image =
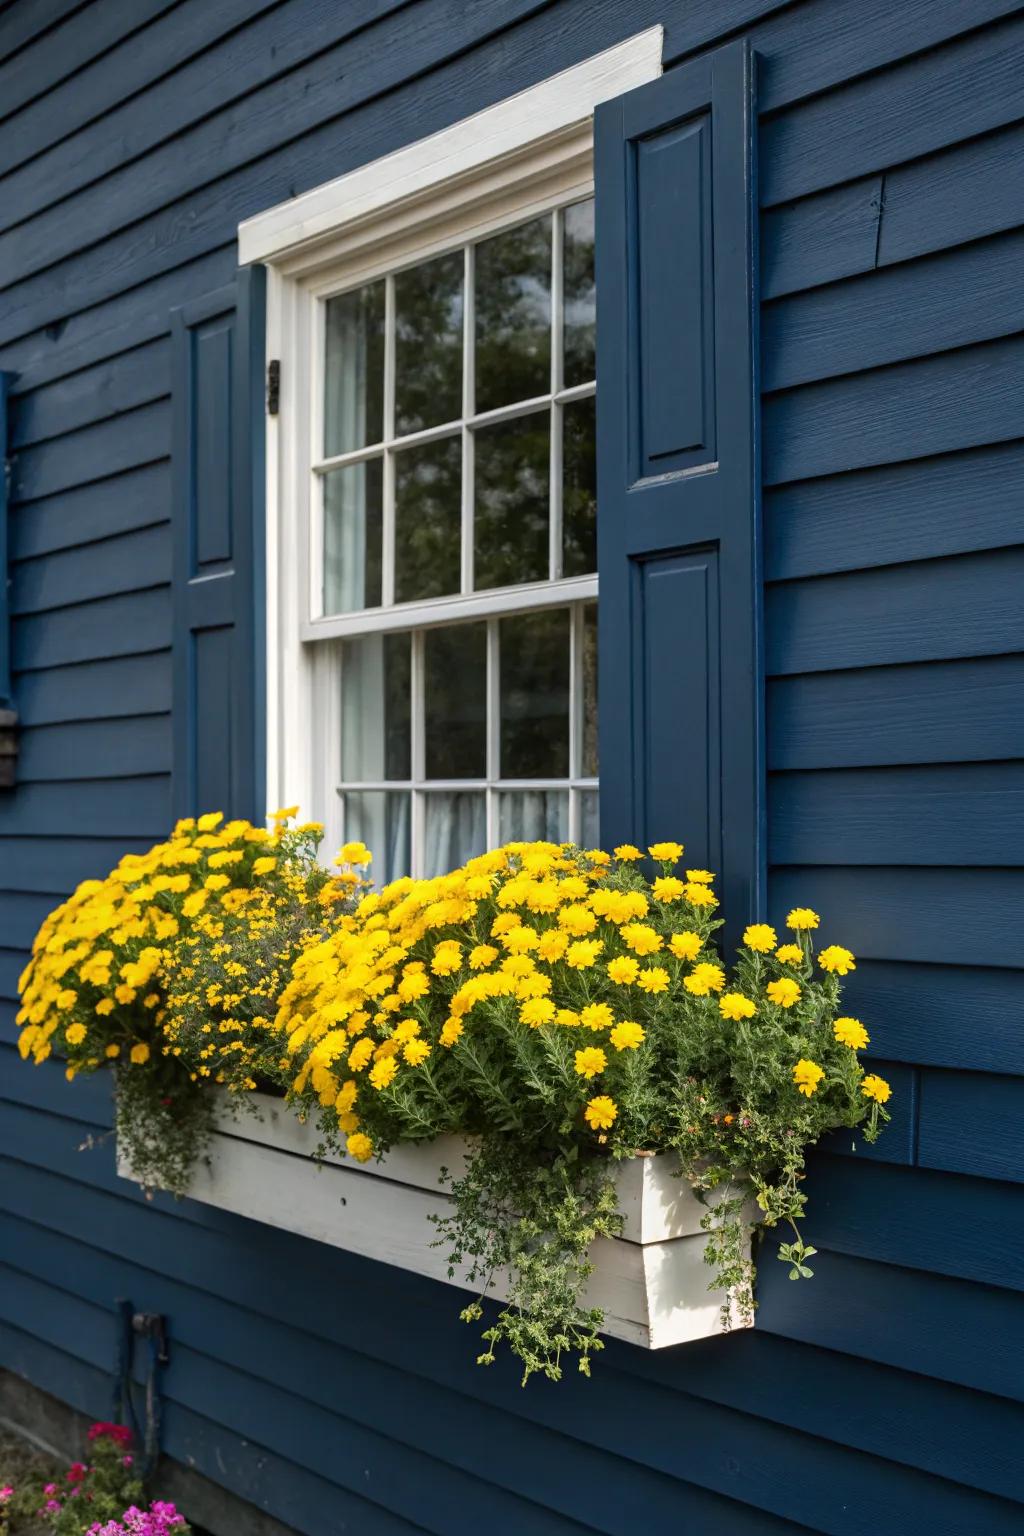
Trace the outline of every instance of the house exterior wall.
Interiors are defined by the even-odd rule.
[[[163,1383],[165,1449],[303,1532],[383,1536],[660,1531],[1005,1533],[1022,1530],[1024,1409],[1024,939],[1019,918],[1024,817],[1024,625],[1021,493],[1024,366],[1024,20],[1018,0],[472,0],[131,0],[19,2],[0,10],[0,368],[11,372],[13,670],[22,730],[17,789],[0,797],[0,1363],[86,1412],[107,1413],[118,1297],[169,1316],[173,1348]],[[756,1330],[652,1355],[610,1342],[593,1377],[522,1390],[509,1362],[482,1371],[449,1289],[192,1204],[144,1198],[114,1175],[112,1147],[76,1150],[110,1124],[107,1086],[21,1066],[12,1047],[16,979],[37,923],[72,885],[165,833],[171,807],[171,311],[233,280],[238,220],[420,137],[660,21],[668,68],[731,36],[747,35],[758,52],[770,915],[806,901],[861,958],[847,992],[895,1086],[893,1127],[869,1157],[838,1142],[812,1159],[810,1237],[819,1250],[814,1281],[796,1286],[767,1254]]]

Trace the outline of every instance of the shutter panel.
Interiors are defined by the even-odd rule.
[[[259,820],[264,816],[264,733],[265,665],[263,652],[264,580],[264,404],[265,268],[240,269],[234,283],[172,312],[174,359],[174,581],[173,804],[178,817],[211,809]]]
[[[761,909],[764,853],[762,616],[757,399],[753,58],[743,42],[727,46],[596,109],[595,120],[597,247],[600,760],[602,843],[678,838],[686,843],[686,863],[719,871],[729,939]]]
[[[8,518],[9,496],[9,472],[7,456],[8,432],[8,405],[7,398],[11,375],[0,371],[0,789],[12,788],[15,782],[16,744],[15,730],[17,721],[12,698],[12,625]]]

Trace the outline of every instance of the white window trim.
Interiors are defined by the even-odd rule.
[[[326,821],[327,847],[336,843],[341,822],[337,795],[319,804],[323,784],[338,780],[319,766],[332,761],[339,731],[335,648],[308,643],[338,635],[411,627],[534,607],[559,606],[597,594],[595,576],[457,596],[445,601],[325,619],[310,620],[309,492],[319,414],[320,343],[313,317],[322,294],[357,284],[593,193],[593,110],[596,105],[661,75],[663,28],[657,26],[451,127],[267,211],[239,225],[240,262],[267,262],[267,357],[281,359],[279,415],[267,417],[266,467],[267,673],[267,808],[293,803]]]

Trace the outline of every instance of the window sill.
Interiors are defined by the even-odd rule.
[[[438,1185],[440,1167],[458,1168],[466,1145],[457,1137],[422,1146],[399,1146],[380,1162],[361,1165],[329,1155],[317,1169],[311,1167],[320,1138],[314,1126],[301,1123],[274,1098],[254,1094],[255,1114],[220,1112],[208,1159],[196,1172],[190,1195],[205,1204],[434,1279],[473,1289],[464,1279],[449,1280],[444,1250],[430,1246],[437,1234],[428,1217],[451,1204]],[[709,1270],[702,1260],[706,1238],[699,1225],[704,1209],[664,1155],[632,1159],[618,1170],[619,1207],[626,1221],[621,1239],[597,1241],[587,1301],[606,1312],[605,1333],[644,1348],[657,1349],[721,1333],[722,1292],[707,1290]],[[119,1152],[118,1174],[131,1180],[132,1172]],[[492,1293],[499,1299],[505,1295],[500,1278]]]

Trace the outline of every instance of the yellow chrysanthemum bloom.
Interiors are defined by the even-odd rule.
[[[490,945],[482,944],[474,947],[471,951],[469,957],[469,966],[473,971],[485,969],[493,963],[499,953],[498,949]]]
[[[705,885],[689,881],[684,888],[684,895],[686,902],[693,906],[711,908],[716,907],[718,902],[712,891]]]
[[[105,1047],[105,1057],[113,1059],[120,1055],[121,1048],[119,1044],[112,1042]]]
[[[338,861],[356,867],[365,867],[371,863],[373,855],[361,840],[354,840],[345,843],[339,852]]]
[[[366,1162],[371,1158],[373,1151],[372,1142],[368,1136],[361,1132],[355,1132],[347,1137],[346,1150],[354,1159],[360,1162]]]
[[[523,1002],[519,1011],[519,1017],[522,1022],[533,1028],[549,1023],[554,1020],[556,1011],[554,1003],[546,996],[530,998]]]
[[[362,1072],[372,1058],[375,1049],[373,1040],[367,1035],[358,1040],[348,1055],[348,1066],[355,1072]]]
[[[611,1128],[617,1116],[617,1108],[613,1100],[608,1095],[600,1095],[593,1098],[589,1101],[584,1112],[587,1123],[593,1130],[606,1130]]]
[[[787,926],[797,931],[814,930],[819,926],[820,920],[819,915],[809,908],[793,908],[787,916]]]
[[[381,1091],[391,1084],[398,1072],[398,1065],[393,1056],[387,1056],[376,1062],[369,1074],[369,1080],[371,1084],[377,1091]]]
[[[861,1093],[866,1097],[880,1104],[887,1102],[891,1095],[891,1088],[888,1082],[876,1074],[868,1074],[864,1079],[861,1085]]]
[[[579,1015],[581,1024],[595,1031],[611,1027],[614,1022],[614,1016],[610,1007],[604,1003],[593,1003],[586,1006],[581,1010]]]
[[[683,845],[675,842],[660,842],[649,846],[648,851],[651,857],[658,862],[675,864],[682,856],[684,851]]]
[[[634,982],[639,970],[639,965],[636,959],[630,956],[618,956],[608,963],[606,970],[610,980],[617,984],[623,985]]]
[[[442,1027],[439,1037],[439,1042],[442,1047],[449,1048],[455,1044],[464,1031],[464,1027],[460,1019],[453,1017],[449,1017]]]
[[[649,966],[642,969],[638,975],[636,985],[644,992],[648,994],[661,994],[668,990],[670,983],[670,978],[667,970],[659,966]]]
[[[752,924],[747,926],[744,932],[742,941],[745,946],[758,953],[768,953],[773,950],[777,943],[777,937],[775,929],[767,924]]]
[[[402,1054],[406,1062],[412,1066],[419,1066],[430,1056],[432,1048],[426,1040],[416,1039],[411,1041],[406,1045]]]
[[[740,993],[730,992],[722,995],[719,1000],[719,1008],[723,1017],[735,1021],[752,1017],[756,1014],[756,1006],[754,1002]]]
[[[631,844],[622,844],[614,848],[614,854],[615,858],[622,862],[633,862],[641,859],[643,856],[640,850],[635,846]]]
[[[645,1038],[645,1032],[641,1025],[632,1021],[623,1021],[612,1030],[609,1038],[612,1045],[617,1051],[634,1050],[638,1048]]]
[[[594,965],[603,947],[603,942],[599,940],[582,940],[568,946],[565,956],[565,962],[570,968],[578,970],[588,969]]]
[[[686,869],[686,879],[688,883],[703,885],[712,885],[715,877],[714,873],[703,869]]]
[[[785,977],[769,983],[766,988],[766,992],[769,999],[778,1006],[787,1009],[793,1006],[799,999],[801,995],[801,989],[797,982]]]
[[[211,812],[200,816],[196,822],[197,829],[201,832],[211,832],[218,826],[223,819],[223,812]]]
[[[575,903],[564,908],[559,912],[557,920],[560,928],[577,937],[581,937],[593,931],[597,925],[597,920],[592,911],[581,904]]]
[[[663,902],[671,902],[677,900],[683,895],[685,887],[682,881],[674,877],[663,876],[655,879],[653,886],[653,894],[656,900]]]
[[[579,1026],[581,1022],[579,1014],[572,1010],[563,1008],[557,1010],[555,1017],[555,1022],[559,1025],[565,1027],[575,1027]]]
[[[567,934],[557,929],[551,929],[542,934],[538,944],[537,952],[540,958],[548,962],[556,961],[564,955],[569,943]]]
[[[85,1026],[80,1023],[74,1023],[67,1028],[66,1033],[66,1039],[69,1044],[73,1046],[79,1045],[85,1040],[87,1032]]]
[[[805,1059],[800,1059],[792,1070],[794,1082],[801,1094],[808,1098],[813,1095],[825,1074],[823,1069],[815,1062]]]
[[[781,963],[791,965],[797,965],[802,963],[805,957],[803,951],[799,945],[790,943],[780,946],[775,953],[775,958]]]
[[[703,942],[699,935],[688,930],[671,934],[669,941],[669,947],[673,955],[677,958],[687,960],[693,960],[700,951]]]
[[[869,1035],[861,1022],[855,1018],[843,1016],[836,1019],[833,1025],[833,1032],[836,1040],[854,1050],[859,1050],[865,1048],[869,1042]]]
[[[856,968],[854,955],[847,949],[838,945],[831,945],[824,948],[819,952],[818,959],[820,966],[828,972],[844,976]]]
[[[662,948],[663,940],[656,930],[648,925],[637,923],[629,923],[621,929],[621,937],[626,944],[636,955],[645,956],[655,953]]]
[[[721,991],[725,983],[725,973],[721,966],[705,962],[697,965],[691,973],[684,978],[683,985],[694,996],[706,996],[710,993]]]
[[[150,1049],[147,1044],[140,1042],[132,1046],[129,1054],[131,1063],[137,1065],[143,1065],[150,1059]]]
[[[589,1079],[604,1071],[607,1064],[607,1059],[605,1051],[598,1047],[589,1047],[576,1051],[574,1061],[575,1072],[580,1076]]]

